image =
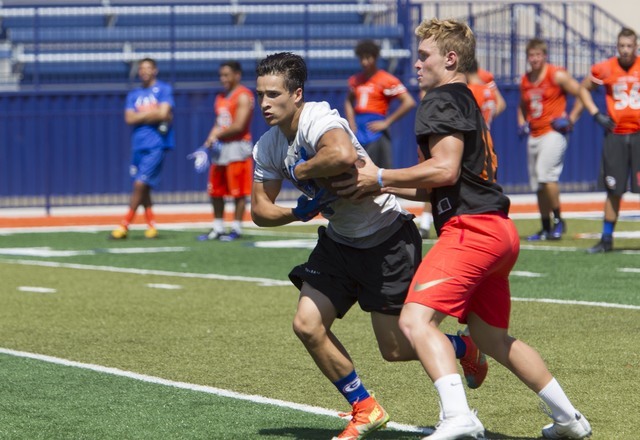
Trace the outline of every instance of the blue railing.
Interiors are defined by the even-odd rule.
[[[117,31],[135,38],[135,21],[143,18],[116,8],[106,15],[72,14],[49,8],[25,8],[24,17],[5,13],[11,8],[1,8],[4,37],[23,28],[13,36],[34,37],[36,42],[26,43],[18,50],[9,43],[0,44],[0,78],[8,63],[17,62],[22,76],[13,91],[0,92],[0,207],[126,203],[130,189],[127,167],[129,162],[129,128],[122,122],[125,92],[136,83],[130,62],[145,54],[158,56],[162,78],[174,84],[176,99],[175,119],[177,147],[168,161],[156,199],[160,202],[181,202],[206,201],[204,176],[195,174],[185,156],[201,142],[210,128],[214,93],[221,88],[215,81],[218,59],[237,58],[244,64],[246,85],[253,87],[253,68],[271,42],[261,39],[258,45],[243,40],[178,42],[175,38],[182,31],[195,34],[206,14],[189,14],[173,5],[169,15],[147,14],[146,19],[170,32],[167,41],[76,41],[83,49],[68,50],[66,63],[56,43],[43,41],[48,34],[64,40],[64,28],[74,20],[98,21],[100,32],[94,30],[81,38],[94,39],[121,20]],[[417,95],[411,57],[415,50],[414,27],[424,17],[433,16],[466,18],[477,33],[480,64],[495,74],[508,105],[506,112],[495,120],[492,129],[500,161],[499,180],[510,194],[529,192],[525,148],[517,136],[515,111],[518,101],[518,79],[525,70],[524,43],[536,34],[549,41],[551,62],[570,66],[569,70],[580,79],[590,64],[615,54],[613,44],[620,25],[601,9],[586,3],[563,4],[554,2],[513,4],[490,2],[426,2],[415,4],[403,0],[352,2],[352,4],[383,5],[387,12],[382,17],[373,13],[363,15],[356,9],[339,18],[353,20],[353,13],[363,20],[356,26],[375,26],[395,32],[396,41],[384,38],[382,67],[393,68]],[[291,14],[309,24],[303,27],[304,38],[289,41],[279,40],[279,50],[298,50],[305,55],[311,72],[306,94],[307,101],[325,100],[342,111],[346,92],[346,78],[360,68],[353,54],[354,41],[337,39],[342,48],[317,46],[328,39],[310,39],[314,32],[330,32],[330,26],[322,27],[308,9],[321,3],[313,2]],[[565,191],[595,190],[603,131],[587,116],[583,116],[571,137],[561,182]],[[404,167],[416,162],[416,148],[413,133],[413,113],[393,125],[394,165]],[[250,26],[255,31],[267,20],[283,20],[281,14],[252,14],[242,8],[226,15],[219,26]],[[267,128],[256,110],[252,131],[257,139]],[[205,11],[215,11],[210,7],[230,8],[229,3],[209,2]],[[100,82],[70,82],[83,77],[99,76]],[[68,20],[39,26],[51,16]],[[192,29],[184,28],[187,18],[196,20]],[[323,0],[322,4],[340,6],[343,2]],[[333,25],[347,30],[352,25],[342,22]],[[300,7],[300,3],[281,1],[289,7]],[[597,101],[602,107],[602,94],[596,94]],[[97,5],[90,10],[105,12]],[[336,44],[336,39],[329,39],[330,46]],[[323,78],[323,71],[334,76]]]

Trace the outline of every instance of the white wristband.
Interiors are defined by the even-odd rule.
[[[383,168],[379,168],[377,174],[377,182],[381,189],[382,188],[384,187],[382,176]]]

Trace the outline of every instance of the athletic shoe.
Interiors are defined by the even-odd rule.
[[[488,369],[488,365],[485,354],[480,351],[470,336],[466,333],[468,329],[462,331],[458,331],[458,335],[463,340],[466,345],[466,350],[465,354],[460,360],[463,371],[468,387],[472,389],[475,389],[481,386],[487,375]]]
[[[220,242],[221,241],[228,242],[241,238],[241,234],[237,231],[233,230],[228,234],[224,234],[219,237]]]
[[[543,229],[536,233],[527,237],[527,241],[545,241],[550,239],[550,232]]]
[[[592,247],[587,250],[587,253],[591,254],[611,252],[613,249],[612,243],[612,239],[610,239],[602,238],[596,245]]]
[[[470,411],[469,413],[452,417],[441,419],[435,428],[435,431],[430,435],[421,440],[447,440],[466,439],[470,438],[475,439],[484,438],[484,427],[476,415],[475,411]]]
[[[429,239],[430,237],[430,230],[425,228],[419,228],[419,232],[421,236],[422,239]]]
[[[390,417],[381,405],[377,402],[373,396],[371,396],[361,401],[353,404],[353,409],[351,413],[341,413],[340,416],[345,417],[351,415],[351,419],[345,430],[336,437],[333,437],[332,440],[357,440],[362,439],[378,429],[385,427]]]
[[[563,423],[555,422],[545,426],[542,430],[542,437],[549,439],[581,439],[590,437],[592,432],[590,424],[584,416],[578,412],[573,419],[568,422]]]
[[[549,238],[551,240],[560,240],[567,229],[565,221],[561,219],[559,219],[554,225],[550,235]]]
[[[220,237],[224,234],[220,232],[216,232],[213,228],[209,232],[198,236],[197,239],[199,241],[215,240],[220,238]]]
[[[149,227],[146,231],[145,229],[144,236],[148,239],[153,239],[157,238],[158,234],[157,229],[154,227]]]
[[[109,239],[117,240],[126,239],[127,237],[128,230],[122,226],[120,226],[111,232],[109,236]]]

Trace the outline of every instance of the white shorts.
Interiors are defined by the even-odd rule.
[[[528,163],[528,167],[530,184],[532,191],[538,191],[540,183],[558,182],[560,176],[563,169],[563,162],[568,143],[565,136],[555,131],[553,131],[538,137],[529,136],[527,145]]]

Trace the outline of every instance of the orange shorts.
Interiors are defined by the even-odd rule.
[[[501,328],[508,328],[510,311],[510,291],[508,277],[517,260],[520,245],[517,231],[513,222],[504,213],[497,213],[462,215],[451,218],[443,227],[436,243],[425,256],[414,277],[405,303],[418,303],[457,318],[460,323],[466,323],[468,314],[473,312],[490,325]]]
[[[253,178],[253,158],[249,157],[242,162],[233,162],[226,165],[211,165],[209,172],[209,178],[207,190],[210,197],[219,197],[230,196],[237,198],[250,195]]]

